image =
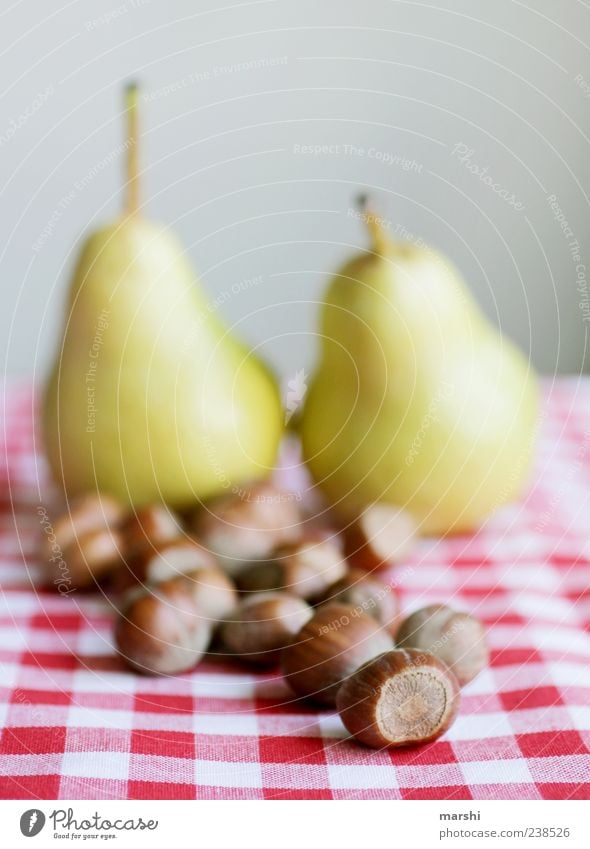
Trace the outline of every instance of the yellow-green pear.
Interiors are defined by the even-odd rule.
[[[321,348],[319,365],[311,383],[299,426],[305,460],[315,480],[337,511],[348,518],[373,502],[390,502],[415,514],[423,533],[440,534],[472,530],[502,504],[519,496],[526,483],[537,425],[538,397],[536,378],[528,360],[483,315],[456,269],[441,255],[423,245],[396,242],[388,238],[382,221],[367,211],[363,214],[374,240],[370,250],[353,257],[330,281],[321,313]]]
[[[42,416],[44,442],[53,475],[69,495],[94,490],[108,492],[135,505],[161,500],[177,508],[267,475],[274,462],[283,427],[283,412],[277,385],[263,364],[227,331],[198,284],[180,243],[169,229],[146,220],[139,210],[137,148],[137,89],[128,89],[129,144],[127,209],[121,217],[90,235],[83,246],[68,295],[63,336],[45,392]]]

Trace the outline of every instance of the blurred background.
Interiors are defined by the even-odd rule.
[[[428,243],[449,255],[468,280],[485,312],[547,372],[579,373],[587,368],[586,341],[590,318],[588,239],[590,175],[590,8],[582,2],[450,0],[428,3],[389,0],[259,0],[222,6],[209,0],[79,0],[62,4],[23,0],[5,5],[0,12],[0,275],[0,317],[4,373],[43,378],[58,337],[67,283],[84,231],[119,213],[124,152],[122,86],[132,78],[142,84],[143,200],[151,216],[175,227],[209,295],[229,324],[287,377],[315,362],[317,305],[332,269],[368,239],[354,213],[354,198],[363,188],[398,237]]]

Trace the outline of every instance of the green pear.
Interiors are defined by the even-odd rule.
[[[90,235],[83,246],[69,291],[63,337],[45,392],[42,414],[44,443],[53,475],[69,495],[94,490],[105,491],[137,506],[158,500],[180,508],[243,483],[267,476],[274,463],[283,427],[283,413],[277,383],[261,362],[228,332],[200,289],[182,247],[170,230],[147,220],[139,213],[137,147],[137,91],[133,86],[128,91],[129,140],[127,209],[123,216]]]
[[[373,502],[388,502],[411,511],[419,522],[423,534],[471,531],[502,504],[518,497],[526,483],[537,425],[538,395],[536,378],[527,359],[482,314],[456,269],[442,255],[422,245],[395,242],[387,237],[382,221],[366,211],[363,216],[373,235],[372,249],[352,258],[329,283],[321,314],[321,350],[319,364],[311,383],[299,425],[304,457],[319,488],[342,516],[351,517]]]

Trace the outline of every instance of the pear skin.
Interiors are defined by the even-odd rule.
[[[245,482],[266,477],[274,464],[283,427],[283,413],[277,383],[263,364],[225,329],[200,289],[180,243],[170,231],[143,218],[137,211],[136,173],[129,180],[131,207],[124,216],[90,235],[83,246],[70,287],[62,340],[46,387],[42,411],[43,438],[53,476],[69,496],[88,491],[105,491],[137,506],[159,500],[181,508]]]
[[[332,279],[325,296],[320,325],[322,343],[319,364],[308,391],[300,425],[303,454],[314,479],[336,510],[345,518],[356,516],[368,505],[383,500],[413,513],[424,535],[471,531],[503,504],[519,497],[526,485],[538,422],[538,387],[532,367],[519,350],[484,317],[456,269],[443,256],[428,248],[393,242],[377,227],[375,216],[365,215],[374,235],[372,250],[353,258]]]

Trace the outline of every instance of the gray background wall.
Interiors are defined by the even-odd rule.
[[[448,253],[468,279],[485,311],[529,352],[542,371],[579,372],[583,367],[590,308],[583,264],[589,254],[590,128],[590,8],[581,2],[452,0],[428,3],[387,0],[263,0],[225,5],[187,0],[74,0],[64,3],[21,0],[0,10],[0,320],[3,360],[9,373],[44,375],[56,338],[68,275],[83,231],[120,210],[122,84],[131,77],[142,80],[144,196],[152,216],[174,224],[206,287],[229,322],[286,376],[314,363],[316,304],[329,273],[352,249],[367,242],[361,226],[348,212],[359,187],[368,187],[380,212],[410,238],[421,238]],[[565,233],[556,217],[561,212],[570,229]]]

